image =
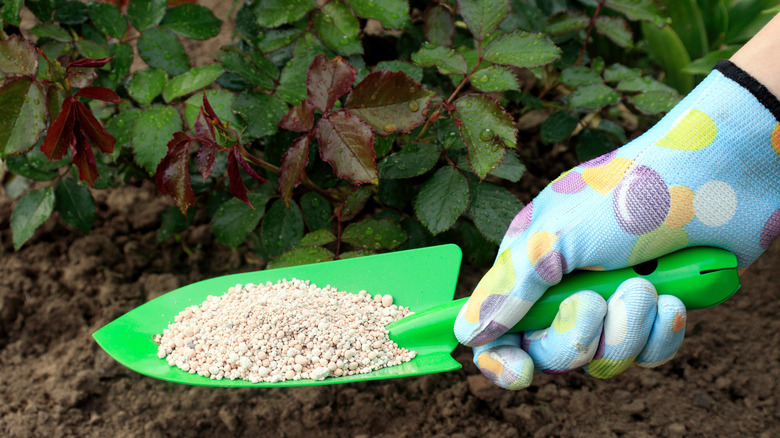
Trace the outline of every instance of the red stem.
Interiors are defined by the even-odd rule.
[[[595,24],[595,21],[599,14],[602,7],[606,0],[601,0],[598,4],[594,13],[590,20],[585,40],[584,41],[583,46],[576,62],[575,63],[576,66],[580,66],[584,58],[588,42],[593,28]]]

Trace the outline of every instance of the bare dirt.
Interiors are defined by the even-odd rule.
[[[45,224],[19,252],[12,251],[9,221],[12,202],[0,197],[0,398],[0,435],[6,437],[55,436],[101,437],[386,436],[580,436],[780,436],[780,407],[776,393],[780,371],[780,289],[777,269],[780,247],[777,243],[743,277],[743,290],[720,307],[691,313],[687,337],[677,358],[657,370],[632,369],[611,380],[597,380],[578,372],[562,376],[537,376],[531,388],[514,393],[495,388],[477,373],[468,350],[459,348],[454,354],[464,369],[444,374],[366,383],[291,389],[218,389],[186,386],[154,380],[127,370],[104,353],[91,338],[91,333],[125,312],[179,286],[213,276],[259,269],[247,248],[234,251],[213,242],[205,217],[200,217],[178,242],[156,243],[159,212],[172,203],[158,194],[151,183],[95,193],[99,213],[92,233],[85,236],[56,217]],[[465,264],[457,294],[465,297],[484,271]]]

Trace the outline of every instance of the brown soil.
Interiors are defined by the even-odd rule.
[[[152,184],[95,193],[99,212],[93,232],[86,236],[66,225],[58,216],[47,222],[19,252],[12,252],[8,227],[12,201],[0,197],[0,368],[0,435],[6,437],[53,436],[103,437],[256,436],[487,436],[491,433],[501,436],[780,436],[780,405],[775,394],[780,370],[780,320],[780,278],[776,269],[780,248],[778,243],[743,276],[743,290],[725,304],[713,309],[691,312],[687,338],[677,358],[657,370],[632,369],[609,381],[596,380],[579,372],[557,377],[538,375],[529,390],[511,393],[494,387],[479,375],[466,348],[455,352],[464,369],[446,374],[367,383],[291,389],[216,389],[169,384],[130,372],[106,355],[91,338],[91,333],[139,304],[185,284],[218,275],[257,269],[248,250],[233,251],[213,242],[205,218],[196,218],[196,224],[181,235],[181,242],[155,243],[160,211],[172,203],[156,194]],[[464,265],[457,295],[467,295],[484,271]]]

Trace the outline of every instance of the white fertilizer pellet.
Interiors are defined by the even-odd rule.
[[[154,340],[159,344],[158,357],[167,359],[168,364],[189,372],[214,379],[244,379],[254,383],[306,379],[322,380],[328,377],[362,374],[410,361],[417,353],[401,348],[389,339],[385,326],[410,314],[409,309],[395,305],[391,295],[371,297],[365,290],[355,294],[338,291],[330,286],[319,288],[306,281],[294,279],[260,285],[237,285],[221,296],[210,296],[199,306],[192,306],[179,313],[171,324]]]

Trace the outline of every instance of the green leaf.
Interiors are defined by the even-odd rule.
[[[506,152],[505,147],[512,148],[516,147],[517,130],[512,116],[503,109],[496,100],[487,95],[467,95],[453,102],[456,109],[451,115],[459,129],[464,142],[468,149],[468,158],[471,167],[480,178],[484,178],[489,172],[503,161]]]
[[[144,32],[138,40],[138,52],[142,59],[151,67],[160,68],[168,72],[169,75],[174,76],[184,73],[190,69],[190,61],[181,43],[172,31],[165,29],[154,28]]]
[[[617,86],[617,90],[624,92],[636,92],[659,91],[674,93],[674,89],[650,77],[644,76],[640,77],[632,78],[621,80]]]
[[[476,40],[482,41],[495,30],[502,21],[506,18],[510,11],[510,7],[509,0],[458,0],[458,9],[466,24]]]
[[[356,185],[365,183],[378,184],[378,176],[373,147],[373,135],[369,126],[358,117],[341,110],[319,119],[316,126],[316,137],[319,144],[319,150],[321,158],[333,166],[334,173],[340,178],[345,179]]]
[[[605,36],[611,40],[617,45],[624,48],[633,48],[633,34],[627,22],[621,17],[599,16],[595,22],[595,27],[598,33]]]
[[[96,59],[105,58],[109,57],[109,52],[105,47],[94,41],[85,39],[76,42],[76,46],[79,52],[83,57]]]
[[[487,240],[497,245],[500,243],[511,221],[524,205],[505,188],[491,183],[482,182],[471,184],[471,194],[472,198],[470,209],[474,224]]]
[[[263,216],[265,206],[269,199],[268,195],[260,193],[248,193],[249,200],[255,208],[254,209],[241,200],[236,198],[232,198],[226,201],[219,206],[212,219],[211,228],[217,240],[222,243],[235,247],[241,244],[246,238],[257,226]]]
[[[473,86],[485,92],[495,92],[509,90],[518,90],[520,86],[516,77],[509,68],[501,66],[492,66],[487,68],[481,69],[472,74],[470,79]]]
[[[666,82],[682,94],[687,94],[693,87],[693,75],[684,72],[683,68],[692,62],[689,54],[676,32],[668,25],[660,29],[648,23],[642,23],[641,27],[644,38],[646,40],[648,53],[662,67],[666,73]]]
[[[692,74],[706,75],[709,74],[712,69],[717,62],[723,59],[728,59],[742,46],[732,45],[720,50],[713,51],[708,53],[704,56],[691,62],[683,68],[684,72]]]
[[[45,37],[50,38],[56,41],[65,42],[69,42],[73,40],[73,36],[63,28],[55,24],[47,23],[43,23],[39,24],[36,24],[29,32],[39,37]]]
[[[228,91],[217,89],[212,89],[205,92],[208,100],[215,113],[223,123],[228,123],[232,127],[240,130],[243,126],[240,120],[233,111],[233,104],[236,99],[236,95]],[[194,130],[194,126],[203,101],[203,93],[195,93],[185,101],[185,120],[190,128]]]
[[[167,3],[167,0],[130,0],[127,9],[127,14],[131,23],[138,31],[142,32],[153,26],[159,25],[165,15]]]
[[[261,235],[264,246],[270,256],[274,257],[291,248],[297,244],[301,239],[303,235],[304,225],[302,214],[300,209],[295,201],[291,199],[289,208],[285,206],[281,200],[276,200],[270,207],[264,218],[261,228]]]
[[[332,214],[332,209],[330,203],[322,196],[314,192],[308,192],[302,196],[300,200],[304,218],[307,225],[310,230],[314,230],[329,227]]]
[[[88,14],[90,19],[97,29],[110,36],[118,39],[123,37],[127,30],[128,26],[127,19],[115,5],[108,3],[92,2],[88,4]]]
[[[241,76],[253,83],[261,86],[266,89],[274,89],[274,82],[279,75],[279,71],[275,65],[261,54],[254,52],[249,53],[243,52],[236,46],[224,46],[217,54],[217,60],[223,65],[225,69]]]
[[[95,216],[95,202],[89,190],[72,178],[63,178],[57,185],[55,190],[57,211],[66,223],[86,233],[90,232]]]
[[[547,20],[547,14],[536,5],[520,0],[512,0],[511,10],[509,16],[501,23],[499,27],[506,32],[510,32],[519,29],[537,32],[543,31]]]
[[[240,115],[244,122],[246,129],[242,134],[242,138],[253,139],[271,136],[277,132],[277,126],[282,117],[286,114],[288,107],[284,102],[273,96],[263,93],[258,93],[251,91],[245,91],[237,96],[232,106],[233,110]]]
[[[403,72],[418,82],[421,82],[423,77],[423,69],[406,62],[397,60],[390,60],[388,61],[380,61],[376,66],[376,70],[385,70],[393,72]]]
[[[127,43],[117,43],[115,44],[110,44],[109,49],[110,53],[114,58],[110,64],[111,69],[106,78],[116,87],[119,83],[123,82],[125,78],[129,73],[134,57],[133,47]]]
[[[352,258],[362,257],[374,254],[372,250],[363,249],[358,250],[346,251],[339,254],[339,259],[341,260],[345,259]]]
[[[424,19],[425,19],[423,30],[425,39],[432,44],[440,46],[451,46],[455,32],[455,19],[451,10],[443,5],[438,4],[430,7],[426,10]]]
[[[576,127],[579,121],[578,117],[567,111],[560,111],[550,115],[541,125],[541,138],[544,143],[549,143],[560,142],[568,139]]]
[[[394,249],[401,245],[408,237],[402,227],[390,219],[366,219],[362,221],[348,225],[342,234],[342,240],[358,248],[381,249]]]
[[[602,82],[601,77],[595,72],[588,67],[574,66],[562,70],[559,80],[563,83],[570,86],[577,87],[584,85],[596,84]]]
[[[254,44],[257,49],[264,53],[268,53],[279,49],[292,43],[300,36],[302,31],[298,28],[292,27],[293,28],[269,29],[262,33],[255,39]]]
[[[39,169],[32,164],[28,159],[27,155],[11,155],[4,161],[8,171],[36,181],[47,181],[55,178],[58,174],[54,172]]]
[[[547,37],[543,34],[530,34],[526,32],[517,31],[499,36],[488,44],[484,51],[483,58],[497,64],[502,64],[528,68],[537,67],[551,63],[560,57],[561,50]]]
[[[569,97],[569,106],[572,108],[582,108],[590,110],[596,110],[608,105],[612,105],[617,104],[620,100],[620,94],[608,86],[602,83],[598,83],[577,88]]]
[[[609,120],[603,119],[599,122],[598,130],[602,131],[608,134],[620,144],[624,144],[628,142],[627,141],[625,130],[619,125]]]
[[[284,24],[291,23],[300,19],[307,13],[316,7],[315,0],[263,0],[252,3],[252,7],[258,23],[261,27],[278,27]]]
[[[8,155],[26,152],[36,145],[39,137],[46,127],[46,112],[44,91],[39,83],[28,78],[18,78],[20,79],[7,80],[0,89],[0,158],[5,159]]]
[[[409,180],[383,179],[380,179],[377,191],[380,202],[385,205],[399,210],[403,210],[413,197],[415,193],[413,189],[412,184]]]
[[[359,17],[366,18],[375,18],[387,29],[403,29],[411,25],[409,17],[409,4],[408,0],[383,0],[379,1],[373,0],[348,0],[348,2]]]
[[[519,160],[516,151],[507,151],[506,156],[500,165],[490,172],[491,175],[514,182],[518,182],[525,172],[526,168]]]
[[[14,249],[19,250],[24,243],[32,237],[36,228],[45,222],[50,216],[53,211],[55,203],[55,196],[51,187],[46,187],[28,193],[17,202],[10,219],[10,224]]]
[[[662,26],[667,23],[667,19],[658,5],[652,0],[606,0],[605,7],[615,10],[624,14],[631,20],[640,20],[649,22],[658,27]]]
[[[360,117],[377,133],[381,135],[387,135],[395,132],[406,133],[425,122],[427,115],[427,111],[434,93],[425,89],[418,83],[402,72],[375,71],[364,78],[361,82],[356,85],[346,100],[344,106],[346,110]]]
[[[222,23],[213,13],[209,8],[195,4],[183,4],[167,9],[167,11],[159,27],[167,28],[184,37],[196,40],[205,40],[213,37],[219,34]]]
[[[703,11],[707,11],[705,23],[708,44],[712,48],[721,46],[724,42],[729,25],[729,20],[733,21],[736,17],[729,17],[729,12],[727,4],[732,2],[725,0],[698,0],[699,8]]]
[[[466,211],[470,198],[469,186],[466,177],[453,167],[445,166],[440,169],[422,185],[414,203],[415,214],[426,228],[434,235],[438,234],[451,228],[462,213]]]
[[[147,107],[162,91],[168,79],[168,75],[164,70],[153,68],[148,68],[134,73],[127,86],[128,94],[140,104]]]
[[[303,236],[299,242],[297,246],[319,246],[328,244],[336,241],[336,238],[333,233],[326,229],[318,229]]]
[[[134,122],[140,111],[138,108],[131,108],[119,112],[108,120],[105,125],[106,130],[116,139],[114,153],[118,154],[122,147],[129,147],[131,143],[132,130]]]
[[[278,97],[293,105],[299,105],[301,101],[307,98],[306,77],[309,66],[316,56],[320,54],[326,54],[327,50],[311,33],[306,33],[299,38],[294,50],[292,59],[287,63],[282,71],[276,91]]]
[[[358,37],[360,26],[356,18],[348,6],[342,2],[334,1],[326,4],[320,9],[314,13],[314,27],[321,40],[329,47],[341,55],[346,56],[363,53],[363,48],[360,40]]]
[[[187,216],[184,216],[178,208],[174,207],[169,207],[161,212],[161,224],[157,234],[157,242],[165,242],[173,235],[182,232],[190,225],[194,218],[197,210],[194,208],[188,210]]]
[[[697,58],[702,56],[708,52],[709,45],[706,27],[702,9],[700,8],[697,0],[680,0],[668,1],[661,2],[665,9],[665,13],[670,19],[670,25],[681,39],[691,58]],[[711,11],[706,11],[708,18]]]
[[[495,259],[496,249],[495,245],[488,241],[480,231],[472,224],[464,221],[458,226],[457,230],[458,243],[461,247],[465,257],[475,265],[485,267],[490,267]]]
[[[24,0],[5,0],[5,3],[0,11],[0,15],[2,15],[3,20],[15,26],[20,26],[21,22],[20,13],[24,3]]]
[[[650,115],[662,113],[670,111],[681,99],[681,96],[675,92],[665,91],[648,91],[628,98],[629,102],[636,106],[642,113]]]
[[[87,9],[85,4],[77,1],[68,1],[61,4],[54,12],[54,21],[57,21],[63,24],[72,25],[76,25],[84,23],[87,19]],[[5,6],[3,9],[3,14],[5,19]]]
[[[13,36],[0,42],[0,75],[4,74],[8,76],[21,75],[30,76],[36,73],[38,65],[38,55],[36,52],[35,47],[32,43],[17,36]]]
[[[755,35],[775,14],[763,12],[778,5],[775,0],[754,0],[752,1],[729,1],[728,12],[728,29],[725,38],[725,43],[730,44],[741,44],[747,41]]]
[[[282,254],[268,262],[266,269],[272,269],[316,263],[333,260],[335,256],[332,252],[324,248],[313,246],[315,247],[309,247],[295,248]]]
[[[171,106],[154,105],[141,111],[134,122],[131,137],[131,143],[136,163],[146,170],[150,175],[154,175],[158,165],[165,156],[168,150],[167,144],[175,132],[182,130],[182,124],[180,116],[176,108]]]
[[[585,162],[597,157],[603,155],[616,149],[615,145],[609,137],[604,133],[600,131],[588,129],[584,129],[579,135],[577,140],[576,151],[577,157],[580,162]]]
[[[409,178],[423,174],[433,168],[439,158],[439,149],[436,144],[426,143],[412,143],[404,146],[402,150],[386,157],[378,164],[379,173],[380,179],[388,179]]]
[[[212,83],[224,73],[222,66],[218,64],[211,64],[194,68],[178,76],[171,78],[165,86],[162,93],[165,101],[169,102],[174,99],[201,89]]]
[[[605,68],[604,73],[604,79],[608,82],[617,82],[628,79],[639,78],[641,75],[641,70],[634,68],[629,68],[621,64],[614,63]]]
[[[412,60],[417,66],[426,67],[436,66],[439,72],[444,75],[451,74],[466,74],[468,71],[468,66],[465,58],[462,53],[450,48],[431,45],[426,43],[419,51],[412,54]]]
[[[568,10],[556,14],[551,17],[545,28],[546,33],[553,36],[558,36],[566,34],[566,33],[579,31],[587,28],[590,21],[590,18],[582,12],[577,10]]]

